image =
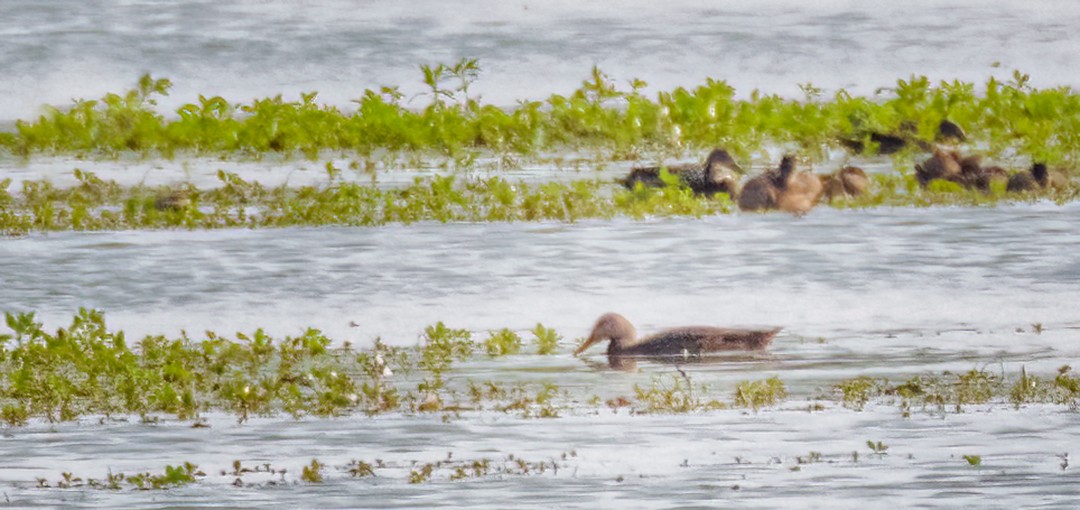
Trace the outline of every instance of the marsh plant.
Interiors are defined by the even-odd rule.
[[[734,400],[737,406],[752,408],[755,412],[761,408],[775,405],[787,397],[786,386],[776,375],[763,380],[757,381],[740,381],[736,388]]]
[[[698,411],[722,409],[728,406],[718,400],[707,398],[709,388],[705,385],[695,385],[687,375],[680,370],[680,373],[654,377],[651,386],[647,388],[639,385],[634,386],[635,401],[634,406],[635,412],[646,413],[684,413]]]
[[[642,93],[647,84],[640,79],[617,80],[595,66],[576,90],[538,100],[521,100],[509,108],[484,103],[470,91],[483,72],[480,61],[466,57],[453,64],[421,65],[419,75],[426,92],[410,99],[393,86],[364,90],[349,109],[318,103],[316,92],[303,93],[294,101],[279,95],[243,103],[203,95],[167,114],[159,111],[157,99],[170,93],[172,81],[143,75],[132,90],[46,109],[38,118],[18,121],[13,131],[0,132],[0,149],[25,157],[44,153],[113,158],[126,153],[169,157],[186,153],[259,158],[268,154],[313,158],[330,151],[367,156],[377,151],[435,154],[458,166],[470,164],[481,153],[510,160],[543,152],[595,150],[616,158],[635,158],[646,152],[669,154],[723,144],[742,159],[766,147],[795,146],[809,156],[820,156],[833,147],[875,147],[873,133],[898,134],[931,141],[944,118],[963,126],[972,145],[984,148],[992,156],[1018,152],[1053,164],[1075,162],[1080,140],[1080,97],[1069,87],[1035,89],[1029,76],[1016,70],[1008,80],[993,76],[980,84],[956,80],[933,83],[925,76],[911,76],[866,98],[841,89],[829,93],[810,84],[800,84],[805,97],[792,99],[748,90],[740,94],[726,81],[709,78],[698,86],[657,92],[652,98]]]
[[[677,413],[708,412],[733,406],[754,409],[777,405],[787,397],[788,388],[778,377],[738,383],[729,403],[707,385],[695,383],[682,368],[657,374],[649,385],[634,384],[629,395],[585,398],[545,376],[520,381],[473,380],[457,369],[459,364],[498,360],[488,353],[528,355],[518,334],[497,329],[486,342],[476,343],[470,331],[437,323],[426,328],[418,346],[392,347],[377,339],[370,347],[358,351],[347,343],[337,343],[316,329],[276,339],[260,329],[227,337],[208,331],[198,337],[149,335],[137,340],[107,328],[102,311],[81,309],[65,327],[48,331],[34,313],[5,313],[6,332],[0,333],[0,418],[9,427],[21,427],[35,420],[53,423],[95,417],[103,422],[114,417],[136,416],[141,423],[152,424],[164,416],[191,422],[193,427],[210,427],[204,413],[229,412],[241,424],[253,416],[332,417],[360,414],[403,413],[442,413],[443,419],[452,419],[464,412],[493,411],[528,418],[553,418],[580,411],[629,409],[633,413]],[[1030,374],[1022,367],[1017,375],[974,369],[962,373],[920,374],[898,382],[862,376],[838,382],[814,401],[836,401],[857,411],[871,401],[898,405],[905,417],[920,408],[933,413],[960,412],[969,406],[1056,404],[1075,410],[1080,399],[1080,380],[1067,364],[1050,376]],[[539,325],[532,334],[556,345],[559,334]]]

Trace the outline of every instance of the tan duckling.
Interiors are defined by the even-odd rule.
[[[590,335],[573,355],[580,355],[595,343],[610,340],[607,350],[608,357],[631,356],[698,356],[704,353],[741,350],[752,351],[764,350],[771,342],[781,328],[766,330],[737,329],[697,326],[668,329],[640,339],[636,337],[636,330],[627,319],[616,313],[606,313],[597,320]]]
[[[742,211],[759,211],[777,209],[796,214],[803,214],[809,211],[816,203],[822,192],[822,183],[817,176],[808,172],[795,172],[795,158],[791,155],[784,155],[778,169],[768,171],[748,181],[739,197],[738,204]]]
[[[734,198],[738,193],[738,177],[743,171],[726,150],[717,148],[713,150],[702,164],[689,164],[666,167],[668,172],[679,177],[681,181],[696,193],[709,196],[722,192],[727,193]],[[660,178],[661,167],[638,167],[632,169],[629,175],[619,181],[630,190],[639,182],[649,187],[661,187],[665,184]]]
[[[778,208],[778,201],[781,190],[794,170],[794,157],[787,155],[782,158],[780,165],[777,169],[770,169],[757,176],[750,179],[743,187],[738,199],[738,205],[742,211],[764,211]]]
[[[817,203],[821,195],[823,187],[820,178],[810,172],[800,172],[790,175],[784,186],[780,190],[777,200],[777,205],[780,210],[799,215],[809,212]]]
[[[852,166],[846,166],[832,174],[820,176],[822,184],[822,196],[826,201],[830,202],[835,198],[847,198],[854,197],[864,194],[869,187],[870,181],[866,173],[861,168]]]

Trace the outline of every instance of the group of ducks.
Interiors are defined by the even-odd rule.
[[[990,191],[992,184],[996,182],[1005,184],[1006,192],[1033,192],[1045,190],[1061,190],[1068,187],[1068,179],[1063,172],[1048,169],[1044,163],[1035,162],[1029,170],[1010,173],[1000,166],[982,166],[980,157],[976,155],[964,157],[957,152],[935,149],[931,157],[922,163],[915,166],[915,176],[918,182],[924,186],[937,179],[956,183],[968,189],[975,189],[986,192]]]
[[[718,148],[712,151],[703,164],[688,164],[663,167],[635,167],[620,183],[632,190],[638,183],[652,187],[663,187],[661,172],[665,169],[697,194],[711,196],[717,193],[727,193],[743,211],[780,210],[796,214],[803,214],[811,210],[819,201],[860,196],[870,187],[870,181],[863,169],[853,166],[845,166],[833,174],[821,175],[810,172],[798,172],[795,168],[795,156],[784,155],[778,168],[772,169],[750,179],[740,187],[738,176],[744,172],[726,150]],[[933,148],[931,157],[915,167],[915,177],[923,187],[938,179],[959,184],[966,188],[989,192],[993,183],[1002,182],[1008,192],[1031,192],[1066,189],[1069,185],[1068,177],[1062,172],[1048,169],[1044,163],[1035,162],[1029,170],[1010,173],[1000,166],[983,166],[978,155],[963,157],[959,152]]]
[[[823,199],[829,201],[839,197],[852,197],[864,193],[869,185],[869,180],[862,168],[847,166],[832,174],[820,175],[810,172],[798,172],[795,168],[796,162],[793,155],[784,155],[778,168],[772,169],[750,179],[741,187],[737,176],[744,172],[726,150],[718,148],[712,151],[703,164],[689,164],[664,167],[671,175],[675,176],[695,193],[710,196],[719,193],[726,193],[736,201],[741,210],[750,211],[780,210],[797,214],[805,214]],[[639,183],[653,188],[665,185],[660,175],[663,167],[636,167],[620,182],[631,190]]]

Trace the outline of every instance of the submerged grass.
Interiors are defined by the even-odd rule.
[[[230,485],[239,488],[291,485],[301,482],[308,484],[320,484],[329,481],[337,482],[377,477],[384,481],[404,481],[410,484],[418,484],[436,481],[459,481],[492,478],[503,479],[509,476],[525,476],[558,475],[560,469],[567,469],[576,460],[577,452],[572,451],[544,460],[528,460],[512,453],[499,458],[486,457],[456,460],[452,451],[442,460],[422,463],[416,460],[405,462],[388,462],[378,459],[371,463],[356,458],[343,465],[330,465],[315,459],[293,471],[267,463],[247,468],[240,460],[233,461],[231,469],[209,470],[211,475],[188,461],[175,466],[167,465],[162,473],[143,472],[130,475],[108,471],[102,479],[80,476],[70,472],[64,472],[54,481],[44,478],[37,478],[37,488],[42,489],[158,490],[172,489],[208,481],[219,484],[215,477],[231,480]],[[401,472],[408,472],[404,480],[397,480]],[[286,478],[290,472],[300,474]]]
[[[279,96],[242,103],[202,95],[167,115],[158,112],[157,99],[168,94],[173,82],[144,74],[128,92],[107,94],[96,100],[79,99],[64,107],[48,107],[37,119],[17,121],[14,131],[0,133],[0,148],[21,156],[51,153],[111,157],[130,152],[171,157],[178,153],[259,156],[273,153],[316,158],[326,150],[368,155],[378,151],[430,153],[466,166],[482,152],[514,159],[544,151],[589,150],[605,152],[616,158],[635,157],[648,150],[671,154],[723,144],[741,158],[769,146],[795,146],[811,157],[852,142],[870,146],[872,133],[905,133],[931,141],[941,120],[948,119],[964,127],[970,142],[995,156],[1011,152],[1054,163],[1076,163],[1080,140],[1080,97],[1069,87],[1038,89],[1030,86],[1030,77],[1017,71],[1007,80],[992,78],[981,84],[956,80],[934,84],[924,76],[910,76],[870,97],[853,96],[842,88],[829,97],[810,84],[803,86],[805,98],[788,99],[755,91],[738,100],[735,89],[723,80],[709,79],[699,86],[658,92],[653,98],[641,93],[646,84],[637,78],[620,88],[612,77],[595,67],[577,90],[541,100],[522,100],[510,108],[483,103],[468,91],[481,74],[480,63],[472,58],[455,63],[420,67],[428,103],[416,110],[405,106],[411,102],[395,86],[364,90],[350,110],[317,103],[316,92],[302,94],[298,101],[288,101]]]
[[[224,171],[217,172],[221,187],[200,190],[192,186],[123,186],[77,169],[73,172],[80,184],[60,189],[47,180],[21,182],[21,190],[11,190],[11,179],[0,180],[0,232],[12,235],[33,231],[88,230],[256,228],[329,225],[372,226],[430,221],[451,222],[577,221],[585,218],[700,216],[729,213],[735,208],[726,193],[711,197],[697,196],[680,183],[656,189],[639,185],[631,190],[595,180],[538,184],[514,183],[498,177],[472,181],[449,176],[418,178],[410,185],[392,190],[332,180],[325,185],[267,187]],[[877,175],[870,194],[834,203],[838,207],[969,205],[992,205],[1004,201],[1050,198],[1061,203],[1080,198],[1080,188],[1051,192],[1042,195],[1006,194],[1002,189],[989,193],[961,189],[949,190],[919,188],[913,176]]]
[[[10,180],[0,181],[0,232],[14,234],[32,231],[76,230],[109,230],[174,228],[205,229],[239,227],[246,228],[326,225],[372,226],[425,221],[452,222],[512,221],[574,221],[586,218],[610,218],[617,215],[634,217],[713,214],[731,211],[731,202],[697,197],[684,188],[613,190],[610,184],[593,181],[536,184],[514,183],[496,177],[478,181],[464,181],[451,176],[420,179],[401,189],[385,189],[350,183],[292,188],[285,185],[269,188],[222,171],[217,174],[223,186],[202,191],[191,187],[125,187],[100,179],[90,172],[78,172],[79,186],[61,190],[47,181],[23,181],[21,192],[9,192]]]

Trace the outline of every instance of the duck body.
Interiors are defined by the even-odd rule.
[[[575,351],[575,356],[583,352],[595,343],[610,340],[607,350],[608,357],[632,356],[651,357],[682,356],[699,356],[706,353],[729,351],[763,351],[771,342],[780,329],[758,330],[696,326],[668,329],[639,339],[632,324],[621,315],[614,313],[606,313],[598,319],[588,339]]]
[[[1069,187],[1068,179],[1062,172],[1049,170],[1044,163],[1034,163],[1032,168],[1026,171],[1022,171],[1009,176],[1006,188],[1008,192],[1030,192],[1051,189],[1063,190]]]
[[[808,213],[817,203],[821,195],[823,188],[820,178],[808,172],[803,172],[791,175],[778,195],[777,205],[780,210],[799,215]]]
[[[904,121],[895,132],[889,133],[874,131],[863,131],[855,133],[855,138],[840,138],[840,143],[856,154],[869,152],[870,147],[862,141],[868,139],[876,149],[876,153],[880,155],[891,155],[911,146],[915,147],[921,150],[931,150],[931,144],[917,136],[917,124],[913,121]],[[957,143],[967,141],[966,135],[960,126],[946,119],[939,123],[935,137],[935,141],[947,143]]]
[[[955,182],[962,182],[963,172],[961,166],[961,158],[956,151],[946,152],[940,149],[935,149],[931,157],[920,164],[915,164],[915,176],[920,185],[925,187],[932,181],[936,179],[943,179]]]
[[[869,187],[870,181],[865,171],[858,167],[852,166],[846,166],[832,174],[821,176],[822,186],[822,197],[829,202],[836,198],[847,198],[862,195]]]
[[[739,208],[744,211],[763,211],[773,209],[778,209],[796,214],[805,214],[816,204],[821,195],[823,187],[819,176],[806,172],[795,172],[795,158],[789,154],[782,158],[779,168],[771,170],[749,180],[744,187],[738,201]]]
[[[738,194],[738,183],[737,174],[741,174],[742,170],[724,149],[715,149],[707,157],[704,164],[691,164],[675,165],[664,167],[641,167],[633,168],[628,176],[620,181],[627,189],[633,189],[639,182],[648,187],[662,187],[666,185],[660,177],[661,171],[665,167],[670,174],[678,177],[682,183],[698,194],[709,196],[723,192],[733,197]]]

